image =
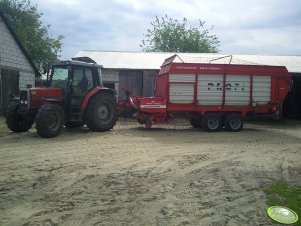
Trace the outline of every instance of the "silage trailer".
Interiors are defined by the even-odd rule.
[[[171,122],[175,114],[184,113],[187,115],[192,126],[197,127],[202,127],[208,132],[218,131],[223,125],[227,131],[240,131],[243,126],[243,119],[250,115],[259,115],[274,114],[278,112],[284,100],[292,85],[292,80],[285,66],[250,65],[227,64],[201,63],[187,63],[175,59],[181,59],[176,55],[166,59],[161,67],[159,74],[155,77],[155,84],[154,97],[129,96],[126,102],[121,104],[121,106],[134,107],[137,111],[133,116],[143,125],[150,129],[154,123],[159,124]]]

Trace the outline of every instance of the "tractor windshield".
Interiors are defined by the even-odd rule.
[[[53,88],[61,88],[66,89],[67,85],[69,70],[67,67],[54,67],[52,71],[52,74],[49,86]]]

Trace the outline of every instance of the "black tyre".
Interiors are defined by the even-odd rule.
[[[64,113],[63,109],[60,105],[51,103],[47,103],[49,104],[42,105],[40,109],[38,111],[36,115],[36,119],[35,120],[37,132],[41,137],[48,138],[54,137],[59,135],[60,134],[63,127],[64,121]]]
[[[190,118],[189,121],[192,127],[193,126],[195,128],[202,128],[202,122],[201,118]]]
[[[236,113],[232,113],[232,114],[227,115],[225,119],[225,128],[227,131],[236,132],[240,131],[243,127],[243,119],[241,115]]]
[[[107,131],[113,128],[116,123],[117,119],[117,106],[115,98],[112,94],[108,93],[98,93],[90,100],[86,110],[85,119],[88,128],[94,131],[103,132],[103,131]]]
[[[205,130],[205,131],[209,132],[213,132],[218,131],[221,127],[222,122],[221,117],[219,114],[213,113],[207,113],[202,119],[202,125]]]
[[[66,123],[65,122],[65,127],[70,128],[76,128],[81,127],[85,124],[82,122],[74,122],[70,121]]]
[[[16,132],[25,132],[27,131],[32,127],[33,121],[32,117],[24,115],[22,115],[18,113],[19,106],[17,103],[13,103],[9,105],[6,114],[6,122],[7,126],[11,131]]]

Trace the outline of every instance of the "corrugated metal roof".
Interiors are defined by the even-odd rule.
[[[74,56],[77,57],[89,57],[106,68],[115,69],[159,69],[163,63],[165,59],[175,54],[176,53],[155,52],[128,52],[106,51],[93,51],[81,51]],[[301,73],[301,56],[265,55],[239,55],[233,54],[231,64],[250,64],[263,65],[286,66],[290,73]],[[184,62],[191,63],[208,63],[210,60],[228,55],[224,54],[196,53],[177,53],[177,54]],[[217,60],[211,63],[229,64],[230,57]]]

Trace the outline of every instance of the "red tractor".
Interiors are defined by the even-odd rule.
[[[37,132],[41,137],[50,138],[59,135],[64,125],[68,128],[80,127],[86,124],[88,128],[94,131],[107,131],[113,128],[117,120],[117,108],[115,92],[108,88],[102,87],[101,70],[102,66],[97,64],[90,59],[86,58],[81,58],[68,61],[62,61],[52,66],[51,73],[46,86],[42,88],[31,88],[20,91],[20,97],[14,98],[9,106],[6,115],[6,123],[9,129],[15,132],[24,132],[29,130],[35,121]]]

